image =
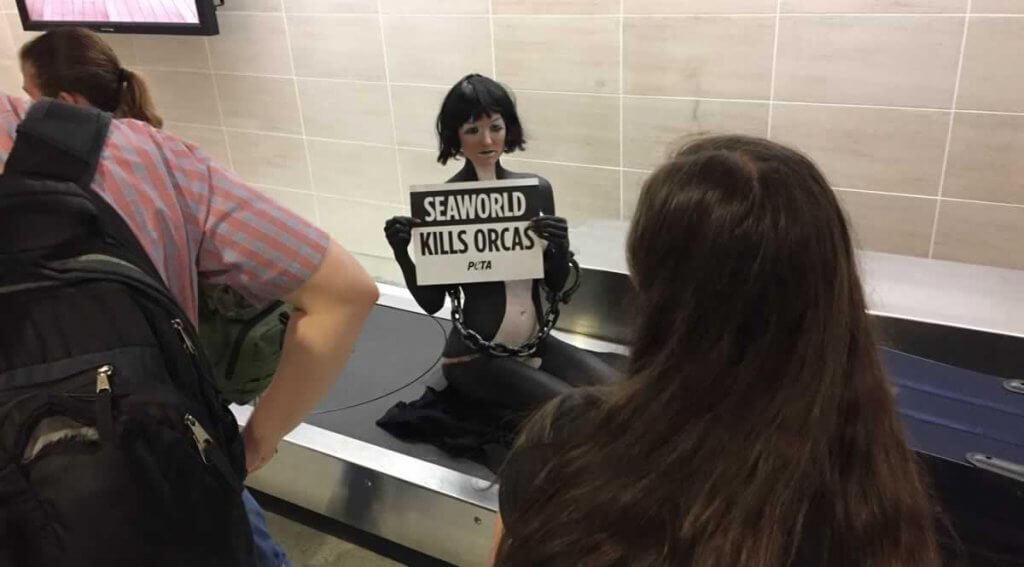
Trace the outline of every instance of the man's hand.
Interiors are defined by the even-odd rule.
[[[363,325],[378,297],[377,286],[354,257],[332,240],[320,265],[310,279],[284,299],[296,308],[286,330],[281,359],[271,385],[260,398],[243,432],[247,466],[250,472],[257,470],[270,460],[283,437],[298,425],[312,408],[324,397],[344,366]]]

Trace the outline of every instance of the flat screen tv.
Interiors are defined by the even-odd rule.
[[[25,30],[40,31],[66,26],[84,27],[103,32],[149,34],[209,35],[218,34],[214,0],[17,0],[18,10]]]

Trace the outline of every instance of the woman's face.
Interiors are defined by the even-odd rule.
[[[462,154],[476,166],[491,166],[497,163],[505,148],[506,129],[503,118],[499,114],[484,115],[478,120],[465,123],[459,130],[459,137]]]

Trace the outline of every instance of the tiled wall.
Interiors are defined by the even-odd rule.
[[[641,181],[680,136],[700,131],[731,131],[766,136],[801,147],[822,165],[852,218],[862,248],[1024,269],[1024,0],[227,0],[220,13],[222,36],[211,38],[112,37],[125,62],[149,78],[170,130],[198,142],[246,178],[329,230],[385,278],[395,277],[381,229],[384,219],[403,210],[407,185],[441,181],[452,172],[435,164],[432,122],[444,91],[459,77],[473,71],[494,76],[516,89],[530,140],[528,151],[505,161],[509,168],[537,172],[553,180],[560,209],[576,225],[595,218],[629,218]],[[18,88],[13,48],[25,38],[15,15],[8,12],[2,47],[7,63],[0,76],[4,88]]]

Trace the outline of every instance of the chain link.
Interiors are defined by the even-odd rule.
[[[520,357],[528,357],[535,353],[539,345],[550,333],[556,325],[560,315],[560,305],[569,301],[580,285],[580,268],[578,263],[570,252],[569,261],[570,265],[575,275],[572,285],[562,291],[554,292],[542,284],[547,296],[548,303],[543,322],[533,339],[517,347],[511,347],[500,343],[488,341],[475,331],[466,327],[464,321],[461,292],[458,288],[450,288],[447,292],[452,304],[451,318],[453,325],[467,344],[476,351],[485,353],[497,358]]]

